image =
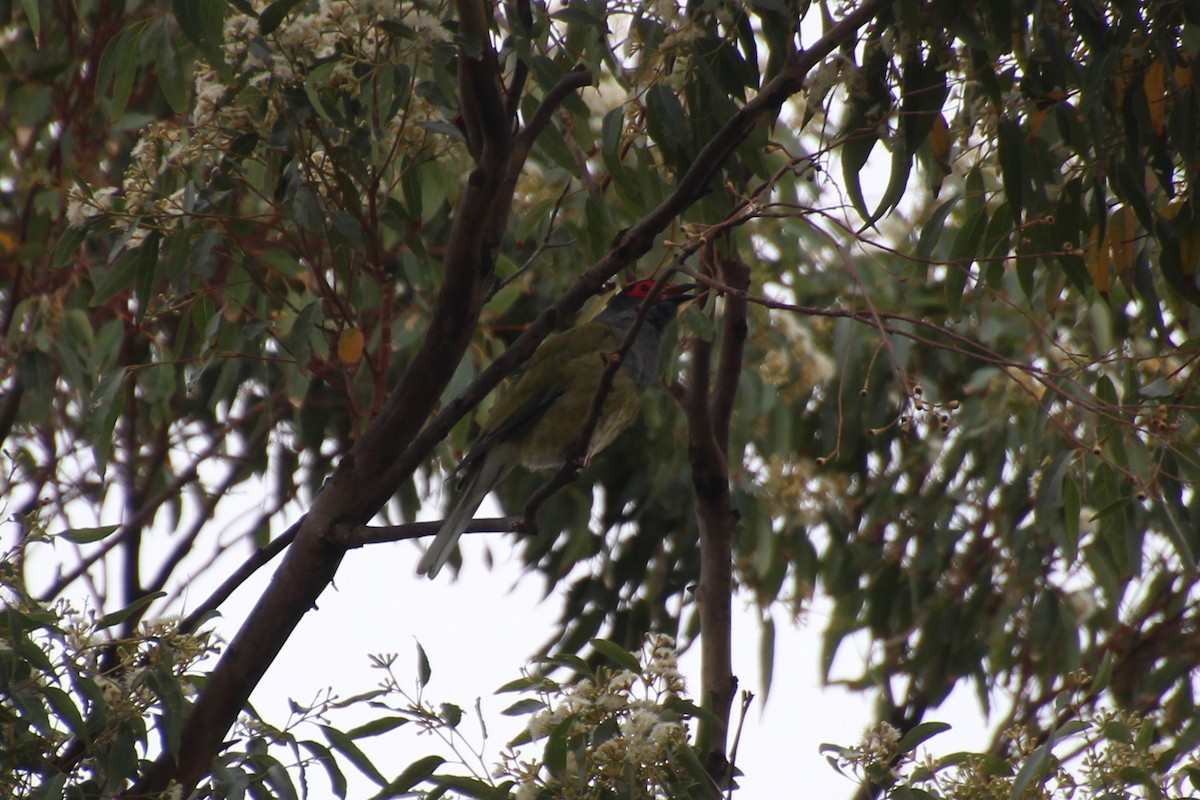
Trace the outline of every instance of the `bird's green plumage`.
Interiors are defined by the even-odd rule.
[[[502,389],[477,440],[457,468],[462,477],[458,494],[438,533],[419,564],[417,572],[434,577],[447,560],[486,494],[517,464],[531,470],[555,468],[563,464],[566,448],[579,437],[609,359],[619,350],[654,282],[641,280],[623,289],[595,319],[547,339],[528,361],[520,377]],[[664,328],[673,319],[687,287],[669,287],[648,307],[645,320],[613,379],[586,451],[589,458],[604,449],[628,426],[640,408],[643,393],[656,373]]]
[[[528,469],[547,469],[562,465],[564,449],[578,433],[598,389],[607,360],[620,347],[621,339],[612,327],[598,322],[589,322],[551,337],[532,357],[520,377],[500,395],[476,444],[464,459],[464,468],[480,453],[502,440],[516,448],[516,461]],[[641,393],[623,370],[618,370],[589,444],[589,453],[596,454],[610,444],[635,416],[640,407]]]

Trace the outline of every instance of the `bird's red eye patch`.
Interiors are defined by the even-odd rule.
[[[646,279],[630,284],[624,291],[626,296],[634,298],[644,298],[648,296],[655,283],[654,279]]]

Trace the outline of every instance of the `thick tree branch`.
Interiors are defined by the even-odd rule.
[[[393,454],[409,445],[453,375],[473,333],[497,241],[494,223],[498,209],[509,202],[497,197],[508,166],[512,137],[504,120],[504,106],[497,62],[489,35],[487,5],[481,0],[459,2],[462,40],[476,52],[459,51],[460,102],[473,121],[477,161],[455,213],[443,265],[443,280],[424,341],[387,403],[315,499],[272,582],[222,656],[182,727],[178,758],[162,754],[128,794],[133,796],[164,791],[173,780],[188,794],[200,780],[250,694],[302,618],[333,579],[346,548],[333,533],[340,524],[359,525],[368,522],[408,474],[395,469]]]

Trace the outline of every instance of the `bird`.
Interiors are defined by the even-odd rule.
[[[566,448],[578,437],[600,383],[605,365],[622,343],[656,283],[652,278],[630,283],[614,296],[595,318],[548,338],[532,355],[518,379],[501,391],[479,436],[454,471],[460,475],[457,494],[434,539],[418,564],[417,572],[433,579],[449,559],[458,541],[485,497],[516,465],[535,471],[560,467],[566,459]],[[666,285],[650,304],[638,334],[622,358],[588,444],[584,465],[611,443],[637,417],[642,396],[657,374],[664,333],[682,303],[691,299],[692,284]]]

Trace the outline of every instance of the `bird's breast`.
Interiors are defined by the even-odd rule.
[[[599,376],[594,380],[581,381],[568,388],[546,411],[539,423],[523,437],[520,447],[522,466],[532,470],[554,469],[563,465],[566,449],[581,433],[599,384]],[[600,417],[593,430],[588,449],[593,456],[611,444],[636,416],[641,404],[641,394],[623,369],[616,373],[611,389],[606,396]]]

